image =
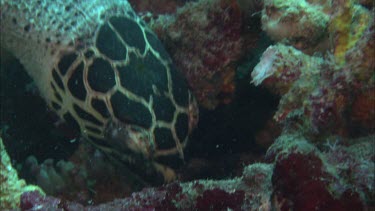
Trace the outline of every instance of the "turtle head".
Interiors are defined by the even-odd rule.
[[[172,181],[176,179],[176,175],[175,170],[161,163],[155,162],[154,157],[155,152],[157,151],[155,147],[155,137],[149,130],[137,125],[129,123],[125,123],[115,120],[111,120],[107,125],[104,134],[104,138],[111,147],[109,150],[105,150],[110,157],[114,159],[116,163],[125,164],[127,170],[132,172],[127,171],[128,175],[142,184],[143,183],[158,184]],[[151,177],[153,180],[146,179]]]
[[[0,29],[2,34],[1,45],[19,59],[33,79],[48,105],[68,124],[94,145],[112,157],[152,180],[155,172],[168,182],[175,177],[173,170],[183,163],[183,151],[188,141],[188,137],[197,122],[198,114],[197,105],[185,79],[173,64],[172,60],[155,33],[150,30],[142,19],[137,16],[127,1],[108,0],[84,1],[67,1],[63,3],[59,1],[46,1],[42,4],[31,1],[13,0],[15,1],[1,1]]]

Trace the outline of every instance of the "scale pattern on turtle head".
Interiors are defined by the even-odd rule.
[[[8,50],[18,57],[38,87],[41,94],[58,115],[96,146],[117,159],[129,164],[137,160],[145,163],[150,160],[174,166],[183,157],[183,149],[187,142],[188,136],[197,122],[197,105],[183,78],[173,65],[169,56],[155,35],[134,12],[127,1],[107,0],[83,1],[72,0],[62,1],[33,0],[29,1],[14,0],[12,1],[1,1],[1,33],[5,35],[1,43]],[[162,174],[165,180],[171,180],[175,175],[170,168],[154,163],[154,167]]]

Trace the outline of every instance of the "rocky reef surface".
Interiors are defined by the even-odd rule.
[[[374,136],[349,141],[354,144],[345,147],[339,140],[332,140],[320,150],[299,134],[282,134],[269,149],[266,155],[267,163],[255,163],[245,167],[241,176],[223,180],[196,180],[189,182],[176,182],[153,188],[145,188],[141,191],[133,193],[127,197],[98,205],[85,206],[77,202],[45,195],[36,191],[24,190],[20,200],[20,209],[25,210],[228,210],[269,210],[273,209],[282,210],[363,210],[371,208],[374,198],[374,170],[373,166],[374,156]]]

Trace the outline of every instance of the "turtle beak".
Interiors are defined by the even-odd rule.
[[[125,124],[121,122],[117,121],[109,121],[106,128],[105,133],[105,137],[109,144],[113,146],[116,149],[125,153],[130,153],[141,154],[145,158],[150,158],[152,155],[152,137],[148,130],[136,125],[129,124]]]

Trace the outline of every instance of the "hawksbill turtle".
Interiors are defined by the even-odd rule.
[[[115,160],[125,164],[139,175],[155,175],[163,181],[171,181],[175,178],[174,165],[183,161],[183,150],[187,143],[188,137],[198,121],[198,110],[196,101],[189,89],[185,80],[175,67],[169,56],[156,36],[136,14],[127,0],[1,0],[0,16],[1,46],[18,58],[39,89],[40,94],[51,108],[65,121],[81,133],[84,138]]]

